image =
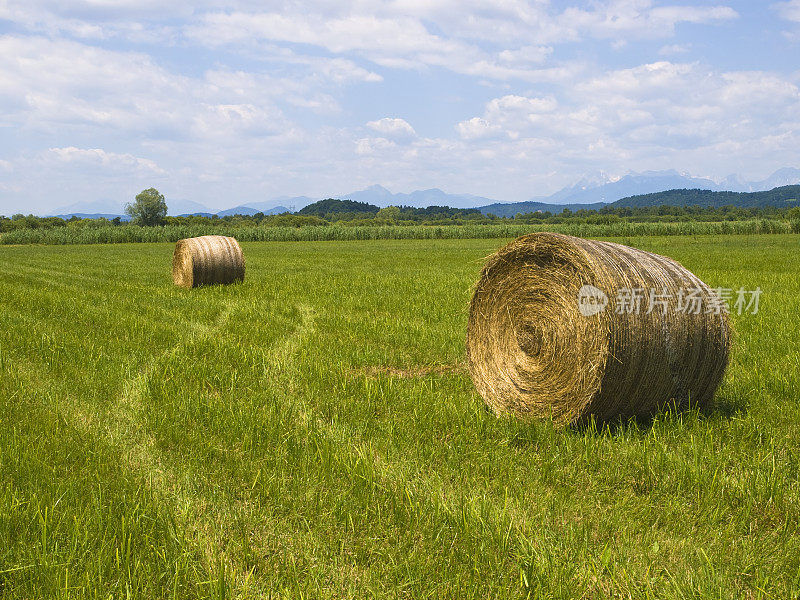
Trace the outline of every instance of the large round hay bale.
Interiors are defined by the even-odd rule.
[[[476,285],[469,310],[467,349],[470,372],[479,393],[496,414],[511,413],[524,418],[551,418],[559,424],[578,424],[593,416],[599,421],[650,415],[667,403],[704,406],[711,400],[723,376],[728,361],[731,333],[728,316],[718,294],[685,268],[668,258],[614,243],[587,240],[553,233],[537,233],[514,240],[489,258]],[[639,297],[639,310],[634,310],[635,298]],[[649,290],[656,292],[652,304]]]
[[[242,251],[236,239],[231,237],[212,235],[198,237],[179,240],[176,244],[173,256],[172,269],[173,282],[179,286],[189,288],[205,285],[222,284],[228,284],[244,280],[245,263]]]

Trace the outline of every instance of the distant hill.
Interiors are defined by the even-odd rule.
[[[276,206],[266,210],[262,210],[263,214],[268,215],[275,215],[289,213],[294,212],[288,208],[284,206]]]
[[[281,214],[287,212],[294,212],[299,209],[320,199],[321,198],[313,198],[306,196],[296,196],[292,197],[286,196],[281,196],[267,201],[259,202],[247,202],[245,206],[256,209],[266,215],[273,214]]]
[[[126,222],[131,220],[130,216],[121,214],[105,213],[69,213],[65,214],[51,215],[68,221],[71,217],[76,217],[80,219],[99,219],[104,218],[110,220],[119,217],[121,221]]]
[[[449,194],[438,188],[419,190],[409,193],[393,193],[379,185],[372,185],[365,189],[338,196],[342,198],[374,205],[378,207],[397,206],[405,206],[419,208],[434,206],[447,206],[453,208],[473,208],[494,202],[492,199],[468,194]]]
[[[612,178],[601,172],[587,175],[576,183],[547,196],[536,196],[522,203],[505,203],[483,197],[467,194],[449,194],[437,188],[414,191],[410,193],[393,193],[378,184],[337,197],[366,203],[381,207],[392,205],[399,206],[423,207],[436,205],[457,208],[478,208],[485,214],[491,212],[499,216],[512,216],[518,212],[562,209],[597,208],[629,197],[677,189],[701,189],[715,191],[753,192],[769,190],[779,186],[800,184],[800,168],[785,167],[776,171],[762,181],[743,181],[738,175],[732,175],[718,183],[704,177],[698,177],[672,170],[633,172],[618,178]],[[536,204],[544,204],[545,208],[538,208]],[[516,208],[499,208],[512,205]],[[521,205],[527,205],[520,211]]]
[[[572,204],[590,204],[599,202],[612,203],[623,198],[677,189],[699,189],[715,191],[749,192],[770,190],[782,186],[800,184],[800,168],[785,167],[776,171],[764,180],[756,181],[744,181],[737,175],[731,175],[718,183],[708,178],[698,177],[672,170],[634,172],[617,179],[610,178],[603,172],[588,175],[572,186],[566,187],[548,196],[530,198],[531,202],[542,202],[564,206]]]
[[[350,200],[330,199],[325,199],[313,203],[301,209],[297,214],[309,216],[316,216],[323,217],[328,214],[334,213],[338,214],[345,213],[362,213],[366,216],[370,215],[375,215],[379,210],[378,206],[367,203]]]
[[[437,188],[418,190],[408,193],[393,193],[380,185],[372,185],[364,189],[339,196],[343,200],[371,206],[369,213],[390,205],[413,207],[445,206],[453,208],[478,208],[482,213],[508,217],[521,213],[541,211],[560,212],[565,208],[572,210],[594,209],[623,200],[649,196],[644,202],[697,202],[701,203],[710,202],[758,203],[763,201],[753,197],[730,195],[725,199],[717,198],[710,200],[711,196],[685,195],[676,199],[673,193],[677,190],[697,190],[730,194],[759,192],[800,184],[800,167],[783,167],[761,181],[747,181],[735,173],[718,182],[673,170],[633,172],[621,177],[611,177],[602,172],[588,174],[576,183],[547,196],[535,196],[524,202],[501,202],[484,197],[467,194],[451,194]],[[293,212],[311,205],[319,207],[300,214],[318,214],[321,200],[305,196],[282,196],[265,201],[251,202],[218,212],[191,200],[170,198],[167,202],[170,215],[251,215],[261,212],[266,215]],[[93,202],[82,202],[58,208],[50,214],[68,217],[73,215],[112,218],[119,216],[124,219],[122,204],[111,200],[101,200]],[[329,212],[359,210],[353,206],[331,206]]]
[[[584,178],[573,186],[565,188],[546,198],[532,198],[531,201],[543,201],[564,206],[575,204],[612,203],[622,198],[674,189],[695,188],[717,190],[722,189],[710,179],[694,177],[689,175],[681,174],[673,170],[649,171],[639,173],[631,173],[616,180],[610,180],[602,175],[591,178]]]
[[[233,208],[221,211],[216,214],[220,217],[239,215],[251,216],[260,213],[267,215],[284,214],[282,213],[291,212],[289,209],[283,206],[278,206],[267,209],[261,209],[250,206],[238,206]]]
[[[765,191],[784,186],[800,184],[800,169],[792,167],[784,167],[777,170],[764,180],[748,182],[741,180],[739,176],[732,174],[720,182],[719,190],[742,191],[746,192],[759,191]]]
[[[743,192],[715,191],[695,189],[679,189],[630,197],[621,199],[610,205],[616,207],[649,207],[665,205],[672,206],[697,206],[705,208],[715,208],[730,205],[742,208],[753,208],[776,207],[785,208],[800,205],[800,185],[788,185],[766,191],[754,192]]]
[[[238,206],[233,208],[220,211],[216,214],[220,217],[239,215],[251,216],[261,211],[250,207],[244,206]]]
[[[108,199],[76,202],[65,206],[58,207],[46,216],[75,215],[107,215],[120,216],[124,215],[124,204]]]
[[[638,173],[630,173],[618,179],[612,179],[602,172],[585,177],[573,185],[564,188],[548,196],[533,197],[529,201],[514,203],[495,203],[478,207],[483,214],[494,214],[501,217],[511,217],[518,213],[543,211],[560,212],[567,208],[571,210],[587,209],[596,210],[623,198],[674,189],[695,188],[718,190],[719,186],[709,179],[695,177],[672,170],[648,171]]]
[[[512,217],[518,214],[549,211],[554,214],[562,212],[565,208],[574,211],[582,209],[591,210],[599,210],[605,206],[620,207],[651,207],[663,205],[672,206],[697,206],[705,208],[712,208],[730,205],[742,208],[754,208],[775,207],[784,208],[800,205],[800,185],[789,185],[775,188],[771,190],[755,192],[738,192],[695,189],[675,189],[654,193],[630,196],[610,203],[574,204],[553,204],[538,202],[525,202],[506,204],[498,203],[479,208],[483,214],[494,214],[500,217]]]
[[[178,216],[186,214],[199,214],[204,213],[214,214],[215,210],[195,201],[184,199],[168,198],[167,201],[168,211],[168,215],[173,216]]]

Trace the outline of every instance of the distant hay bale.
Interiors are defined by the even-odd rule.
[[[553,233],[537,233],[514,240],[489,258],[476,285],[469,310],[467,349],[470,373],[479,393],[496,414],[511,413],[523,418],[549,418],[562,425],[586,422],[591,415],[600,421],[652,414],[666,404],[705,406],[711,400],[723,376],[729,357],[731,333],[727,310],[720,310],[720,296],[684,267],[668,258],[614,243],[587,240]],[[640,310],[634,311],[635,297],[639,297]],[[654,290],[654,303],[650,303],[650,290]],[[691,310],[680,310],[692,301]]]
[[[176,285],[187,288],[217,284],[228,284],[244,280],[245,263],[242,251],[236,239],[231,237],[212,235],[178,240],[173,254],[172,271],[173,281]]]

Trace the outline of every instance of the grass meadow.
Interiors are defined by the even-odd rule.
[[[248,270],[244,284],[184,291],[170,282],[171,243],[79,246],[8,246],[0,248],[0,598],[797,598],[800,594],[800,250],[797,235],[625,237],[614,240],[675,258],[713,287],[763,289],[759,314],[732,315],[736,334],[731,365],[712,411],[662,413],[650,422],[624,422],[611,427],[557,430],[546,422],[527,424],[495,417],[485,409],[466,372],[464,341],[470,289],[486,257],[505,242],[500,239],[242,243]]]

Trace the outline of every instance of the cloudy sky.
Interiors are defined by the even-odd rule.
[[[322,0],[310,1],[0,0],[0,213],[43,212],[75,202],[129,202],[138,191],[154,185],[169,198],[188,199],[217,209],[286,195],[337,196],[378,182],[397,193],[432,187],[512,201],[548,194],[599,170],[615,177],[631,171],[673,169],[718,179],[734,173],[756,180],[783,166],[800,166],[800,0],[774,2],[681,0]]]

